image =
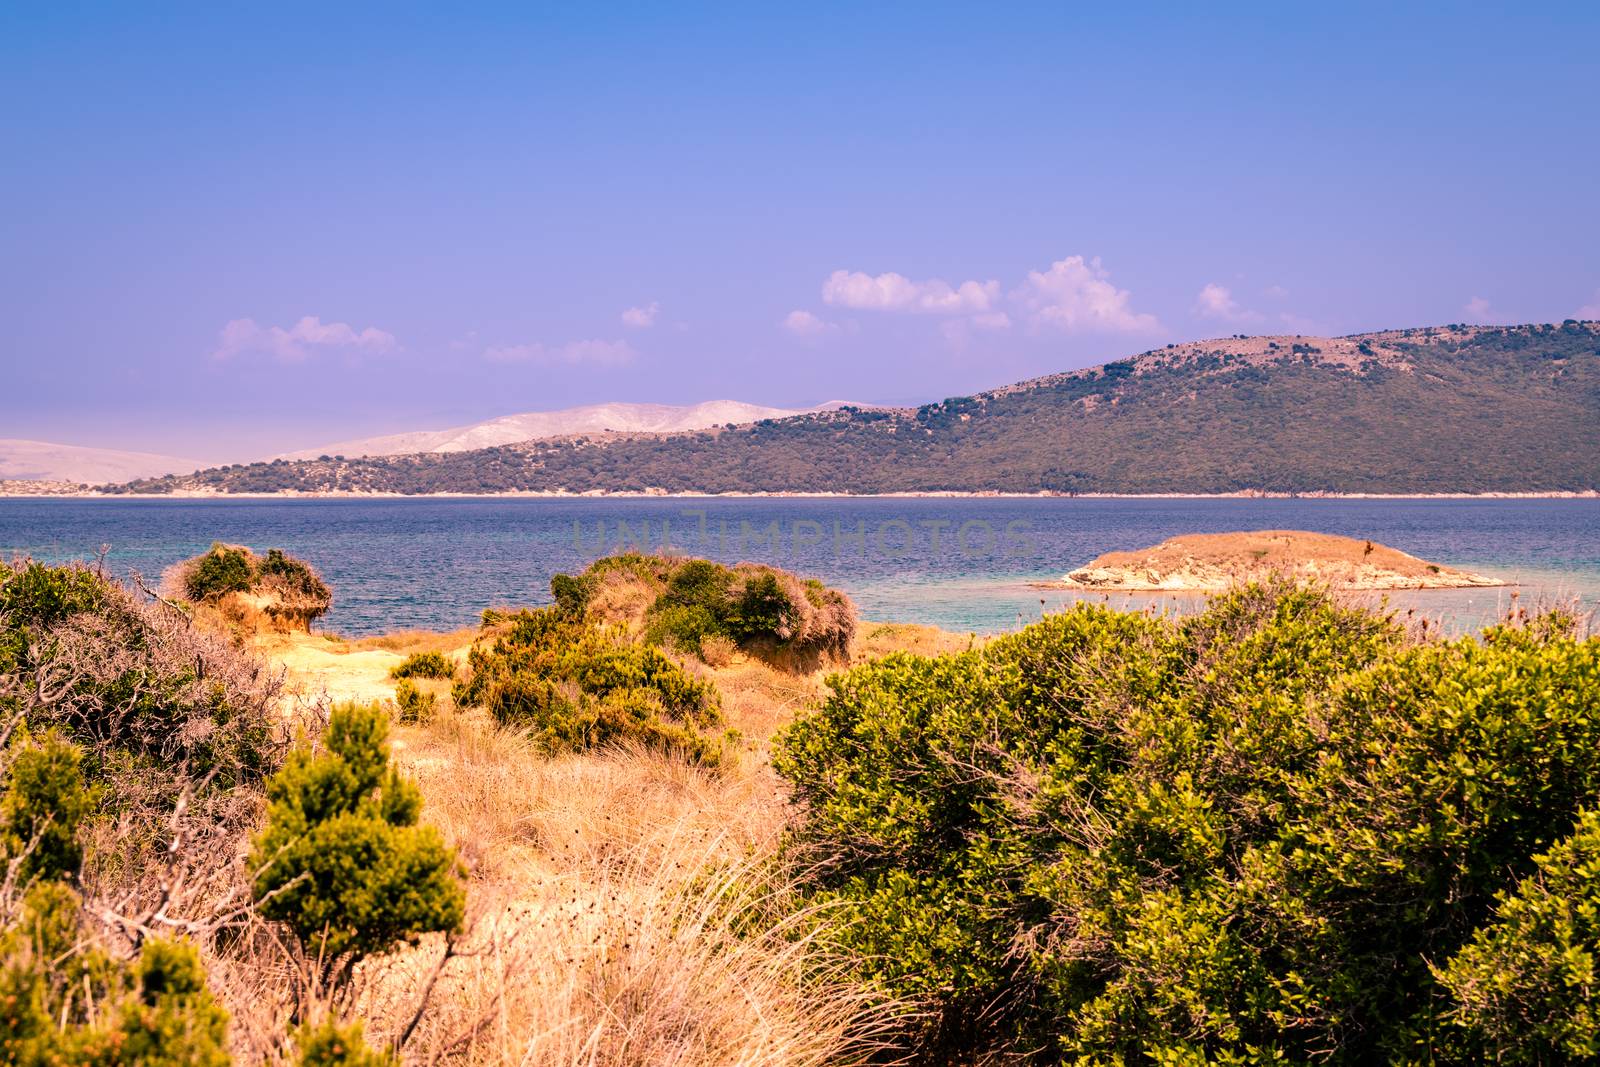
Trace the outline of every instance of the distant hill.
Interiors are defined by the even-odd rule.
[[[807,409],[782,409],[729,400],[714,400],[686,406],[634,403],[609,403],[551,411],[514,414],[444,430],[407,432],[334,443],[326,446],[287,453],[278,458],[305,461],[323,456],[363,457],[421,453],[463,452],[539,439],[608,432],[673,433],[805,414]]]
[[[195,471],[204,466],[200,462],[165,455],[77,446],[21,439],[0,439],[0,480],[10,481],[62,482],[96,484],[123,482],[128,480]]]
[[[1236,337],[1170,346],[1086,370],[1059,374],[914,409],[844,408],[724,429],[675,434],[582,435],[462,452],[239,466],[129,484],[126,489],[144,492],[381,491],[405,493],[531,491],[885,492],[952,491],[1163,493],[1244,491],[1405,493],[1569,491],[1600,488],[1600,323],[1569,321],[1560,325],[1415,328],[1335,338],[1294,336]]]

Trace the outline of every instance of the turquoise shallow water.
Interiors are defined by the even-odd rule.
[[[1563,596],[1600,608],[1600,501],[1588,500],[904,499],[671,499],[91,500],[0,498],[0,555],[23,553],[50,560],[91,557],[106,545],[108,566],[120,574],[134,568],[150,576],[218,540],[287,550],[313,562],[334,586],[336,601],[325,627],[354,635],[408,628],[451,628],[471,624],[486,605],[547,603],[549,578],[620,546],[657,548],[662,545],[727,561],[759,560],[813,575],[850,592],[867,618],[913,621],[984,633],[1013,628],[1073,599],[1068,593],[1035,589],[1028,583],[1053,579],[1107,550],[1143,547],[1180,533],[1272,528],[1299,529],[1370,538],[1428,559],[1517,581],[1524,602]],[[1497,616],[1509,602],[1509,589],[1390,594],[1390,603],[1438,617],[1452,628],[1474,627]],[[1148,595],[1113,597],[1115,603],[1188,609],[1193,599]]]

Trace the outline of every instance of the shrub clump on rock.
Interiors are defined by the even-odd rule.
[[[743,649],[798,666],[813,666],[823,660],[847,660],[856,629],[856,612],[848,597],[814,579],[801,579],[788,572],[760,564],[741,563],[731,568],[708,560],[660,555],[623,554],[599,559],[579,576],[557,575],[551,583],[558,609],[604,622],[623,624],[652,644],[669,645],[693,654],[703,654],[710,639],[715,650],[728,640]]]
[[[310,565],[277,549],[269,549],[265,557],[259,557],[248,548],[216,543],[205,553],[177,565],[171,580],[189,601],[218,608],[233,624],[248,625],[263,616],[273,630],[309,630],[312,622],[328,612],[332,604],[332,592]]]
[[[1567,616],[1521,619],[1452,641],[1413,636],[1389,616],[1342,605],[1316,590],[1271,584],[1219,596],[1202,615],[1180,620],[1081,605],[972,651],[933,659],[897,653],[830,679],[831,696],[781,737],[774,762],[802,813],[791,844],[809,863],[808,903],[842,918],[831,935],[866,980],[925,1005],[924,1053],[931,1061],[975,1061],[1031,1049],[1050,1062],[1199,1064],[1432,1062],[1569,1063],[1598,1054],[1600,908],[1600,638],[1580,638]]]

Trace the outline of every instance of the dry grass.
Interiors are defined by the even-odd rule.
[[[934,656],[963,651],[980,646],[985,640],[972,634],[957,633],[928,625],[904,623],[869,623],[862,623],[853,652],[853,661],[861,662],[879,658],[894,652],[905,652],[926,656]]]
[[[525,736],[468,714],[450,714],[434,724],[400,731],[396,757],[415,777],[428,800],[426,814],[457,847],[470,872],[475,929],[442,979],[430,1015],[414,1041],[417,1057],[458,1056],[466,1062],[567,1065],[836,1063],[863,1058],[882,1010],[867,994],[819,974],[807,948],[816,923],[784,906],[789,890],[777,850],[787,811],[763,752],[771,711],[753,719],[764,671],[778,704],[792,699],[779,676],[748,662],[730,672],[729,711],[752,740],[732,767],[713,773],[670,755],[628,748],[545,759]],[[406,1015],[407,993],[429,969],[429,950],[394,966],[389,981],[371,984],[363,1005],[375,1037],[385,1035]]]
[[[469,645],[480,636],[480,630],[475,626],[447,633],[413,630],[361,638],[343,639],[330,635],[325,635],[335,647],[352,651],[379,650],[394,652],[403,656],[418,652],[436,651],[446,653],[461,649]]]
[[[744,740],[728,766],[714,772],[667,754],[632,747],[548,757],[523,732],[500,727],[480,713],[445,706],[434,722],[395,729],[395,762],[417,781],[425,796],[425,816],[456,846],[468,872],[469,930],[449,950],[437,936],[413,950],[361,966],[354,1001],[342,1009],[365,1018],[369,1040],[390,1041],[407,1031],[432,980],[428,1005],[404,1049],[404,1061],[599,1067],[631,1065],[840,1064],[878,1056],[895,1007],[837,978],[812,946],[824,917],[794,910],[789,871],[778,848],[789,811],[766,754],[771,734],[822,691],[820,676],[792,676],[738,652],[718,669],[690,660],[688,668],[720,686],[725,714]],[[286,980],[282,955],[256,944],[247,958],[214,961],[214,981],[234,1010],[238,1034],[270,1035],[287,1002],[270,987]],[[294,665],[311,653],[320,672],[353,669],[343,688],[360,689],[392,658],[417,649],[458,652],[477,632],[333,644],[306,636],[272,652]]]

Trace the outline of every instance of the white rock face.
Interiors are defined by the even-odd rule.
[[[715,400],[687,406],[625,403],[610,403],[545,412],[533,412],[503,416],[475,424],[436,431],[416,431],[345,441],[283,454],[280,459],[314,459],[323,455],[342,455],[350,458],[428,452],[459,452],[544,438],[603,432],[678,432],[799,415],[806,411],[768,407],[729,400]]]
[[[188,473],[201,469],[205,464],[193,460],[156,454],[68,445],[21,439],[0,439],[0,480],[5,480],[99,484],[124,482],[134,479]]]

